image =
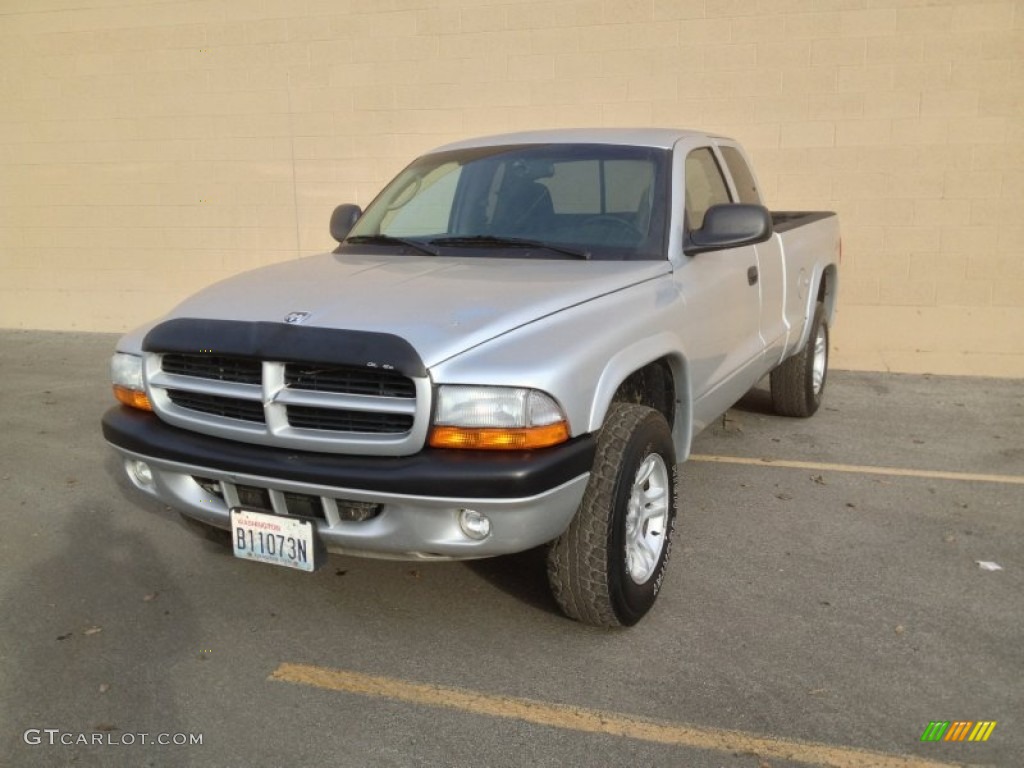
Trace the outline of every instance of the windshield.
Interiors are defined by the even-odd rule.
[[[457,150],[424,156],[402,171],[367,208],[346,239],[343,250],[372,246],[408,251],[410,243],[430,246],[437,253],[565,258],[577,255],[598,259],[664,259],[669,151],[651,148],[609,145],[552,144],[491,147]]]

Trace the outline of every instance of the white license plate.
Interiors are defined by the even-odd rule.
[[[313,525],[308,521],[244,510],[231,510],[231,524],[234,555],[241,558],[313,572],[316,566],[315,543]]]

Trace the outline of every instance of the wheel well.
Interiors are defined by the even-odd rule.
[[[671,429],[674,425],[676,396],[673,373],[667,360],[663,358],[652,362],[632,373],[619,386],[612,399],[613,402],[633,403],[648,406],[662,413]]]
[[[825,316],[830,326],[833,315],[835,303],[837,274],[834,265],[829,265],[822,274],[821,280],[818,288],[817,301],[824,304],[825,312]]]

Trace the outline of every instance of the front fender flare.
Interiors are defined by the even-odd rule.
[[[683,461],[689,453],[692,418],[691,408],[692,400],[686,358],[682,351],[682,341],[675,333],[663,332],[641,340],[618,352],[604,366],[595,389],[588,421],[588,432],[597,432],[603,424],[615,394],[622,383],[634,372],[659,359],[666,359],[673,374],[675,395],[675,416],[672,433],[678,460]]]

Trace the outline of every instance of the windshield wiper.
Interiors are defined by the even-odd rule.
[[[427,244],[423,242],[411,239],[403,238],[382,234],[374,235],[362,235],[345,238],[345,243],[352,244],[393,245],[401,245],[413,249],[430,256],[437,256],[438,252]]]
[[[577,258],[590,260],[590,252],[537,240],[489,235],[474,235],[472,236],[457,236],[432,239],[429,243],[436,246],[467,247],[487,247],[540,248]]]

